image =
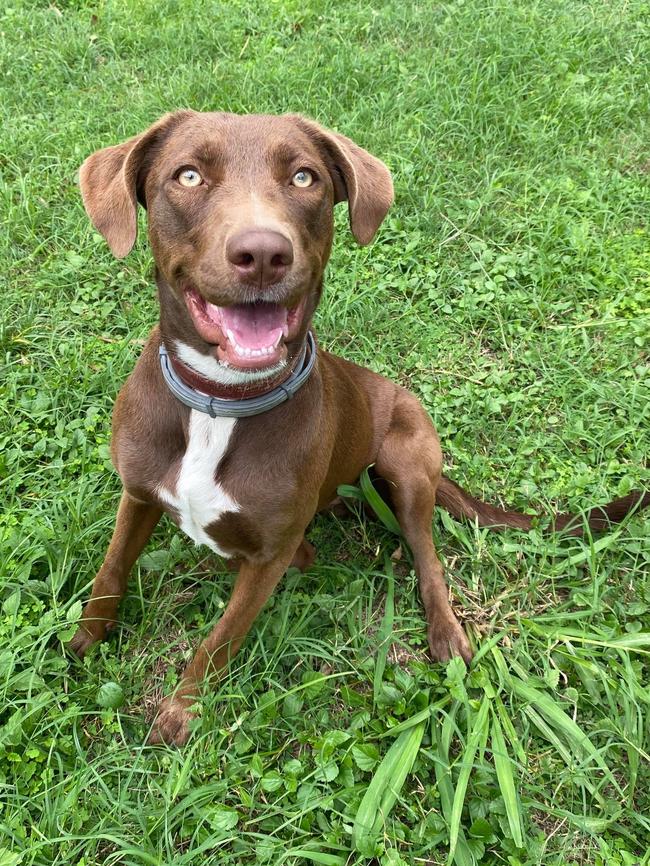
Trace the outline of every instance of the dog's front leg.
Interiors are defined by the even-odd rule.
[[[103,639],[116,620],[119,603],[125,593],[130,570],[149,539],[163,512],[159,507],[136,500],[127,491],[123,490],[116,518],[115,528],[103,563],[93,582],[91,597],[83,611],[79,628],[69,644],[71,650],[82,657],[91,645]]]
[[[150,744],[164,742],[181,746],[187,741],[190,732],[188,725],[193,716],[191,706],[198,698],[202,682],[205,678],[218,676],[238,650],[258,614],[271,595],[301,546],[302,533],[277,556],[266,564],[253,564],[243,561],[238,573],[230,600],[222,616],[209,635],[198,648],[194,658],[185,671],[177,690],[161,703],[148,740]]]

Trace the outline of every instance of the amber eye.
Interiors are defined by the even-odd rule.
[[[185,168],[177,176],[178,183],[183,186],[189,188],[197,187],[203,183],[203,178],[196,169],[190,168]]]
[[[299,188],[305,188],[309,187],[313,184],[314,178],[311,172],[306,169],[301,169],[295,173],[292,179],[292,184]]]

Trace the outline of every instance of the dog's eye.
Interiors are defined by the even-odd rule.
[[[181,186],[190,188],[199,186],[203,182],[203,178],[196,169],[190,168],[182,169],[177,176],[177,180]]]
[[[301,169],[295,173],[292,179],[292,184],[299,188],[306,188],[312,185],[314,178],[313,174],[308,169]]]

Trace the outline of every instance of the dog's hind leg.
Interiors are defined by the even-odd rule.
[[[103,639],[110,628],[115,624],[119,603],[125,594],[130,570],[149,539],[163,512],[159,507],[136,500],[123,490],[117,513],[114,531],[103,563],[93,582],[91,597],[83,611],[79,628],[69,644],[71,650],[82,657],[91,645]]]
[[[442,456],[435,428],[419,402],[409,394],[400,390],[393,412],[390,425],[378,452],[375,465],[377,473],[389,483],[392,502],[405,539],[412,551],[421,597],[426,613],[428,642],[433,659],[443,661],[460,654],[468,664],[472,653],[467,639],[450,606],[442,566],[437,556],[432,537],[432,525],[436,488],[441,474]]]

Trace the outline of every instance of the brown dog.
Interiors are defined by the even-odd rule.
[[[130,571],[164,510],[198,543],[203,543],[240,566],[231,599],[220,621],[198,649],[175,694],[162,703],[150,739],[182,744],[187,738],[190,709],[206,673],[217,673],[238,649],[255,618],[290,564],[305,569],[315,554],[303,535],[315,513],[333,503],[339,484],[354,482],[370,463],[390,486],[392,503],[413,556],[428,625],[428,641],[433,658],[443,660],[457,653],[470,662],[470,646],[452,611],[430,531],[435,499],[455,516],[467,516],[483,525],[531,527],[530,517],[480,503],[441,475],[442,455],[434,426],[414,396],[377,374],[315,348],[308,328],[319,299],[333,235],[333,205],[347,199],[352,233],[362,245],[371,242],[393,199],[391,177],[385,165],[348,139],[299,116],[248,116],[180,111],[164,117],[143,134],[93,154],[81,167],[80,182],[86,211],[117,257],[126,256],[135,242],[138,201],[147,208],[149,237],[156,264],[161,318],[115,405],[111,456],[124,485],[114,533],[72,646],[80,656],[114,624]],[[650,495],[634,494],[589,514],[589,524],[596,529],[620,519],[635,504],[650,505]],[[570,516],[557,518],[555,528],[567,526]]]

